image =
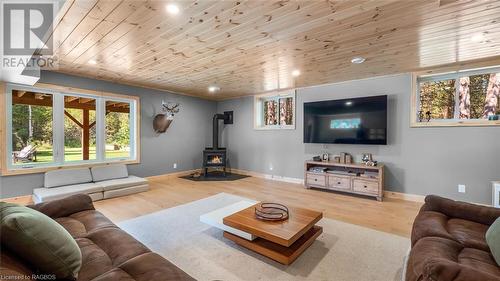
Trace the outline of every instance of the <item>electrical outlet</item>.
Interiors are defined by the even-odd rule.
[[[174,169],[177,169],[177,163],[174,163],[173,166]]]
[[[458,192],[462,193],[466,193],[466,186],[462,184],[459,184],[458,187]]]

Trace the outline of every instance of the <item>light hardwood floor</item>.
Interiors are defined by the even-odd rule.
[[[201,182],[196,182],[166,175],[149,178],[151,190],[147,192],[95,202],[95,207],[116,223],[125,220],[211,196],[221,192],[233,194],[261,201],[273,201],[317,210],[324,212],[324,217],[338,220],[402,236],[410,237],[412,223],[422,203],[387,198],[382,202],[377,202],[376,200],[311,189],[305,189],[302,185],[251,177],[235,181]]]

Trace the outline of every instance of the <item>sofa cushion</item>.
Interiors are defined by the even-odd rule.
[[[408,274],[406,280],[499,280],[500,270],[489,253],[478,249],[465,247],[459,242],[439,237],[426,237],[419,240],[412,248],[409,259],[409,268],[412,272]]]
[[[127,166],[123,164],[117,164],[115,165],[97,166],[91,168],[92,177],[94,182],[98,182],[102,181],[122,178],[126,178],[128,177],[128,173]]]
[[[81,184],[62,186],[55,188],[38,188],[33,190],[33,194],[37,197],[38,202],[43,202],[52,200],[59,199],[72,195],[77,194],[89,194],[103,191],[103,187],[98,184],[94,183],[85,183]]]
[[[467,220],[449,217],[444,214],[433,211],[421,211],[415,219],[412,235],[412,244],[425,237],[439,237],[449,239],[460,243],[466,247],[476,248],[481,250],[488,251],[488,246],[486,243],[485,236],[488,226],[483,224]]]
[[[496,220],[488,229],[486,233],[486,240],[489,247],[494,258],[499,266],[500,266],[500,217],[496,219]]]
[[[11,251],[15,253],[23,259],[27,261],[35,268],[46,274],[53,275],[58,278],[63,279],[76,279],[82,263],[82,254],[76,242],[66,230],[59,224],[47,216],[33,209],[23,206],[2,202],[0,202],[0,212],[2,233],[1,238],[2,245],[6,246]]]
[[[92,177],[89,168],[79,168],[75,169],[66,169],[49,171],[45,173],[44,182],[44,187],[47,188],[69,185],[79,184],[92,182]]]
[[[130,177],[116,179],[108,180],[99,182],[98,184],[102,186],[104,191],[118,189],[129,187],[131,187],[141,185],[147,185],[148,181],[146,179],[134,176],[128,176]]]

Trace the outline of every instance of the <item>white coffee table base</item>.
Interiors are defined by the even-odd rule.
[[[251,241],[257,238],[257,237],[249,233],[227,226],[223,224],[223,218],[230,215],[240,211],[254,205],[259,202],[254,201],[244,200],[216,210],[205,214],[200,216],[200,221],[204,223],[228,232],[243,238]]]

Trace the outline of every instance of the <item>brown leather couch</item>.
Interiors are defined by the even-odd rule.
[[[91,198],[87,195],[80,194],[57,200],[30,206],[52,218],[64,227],[75,239],[81,250],[83,261],[77,280],[93,280],[97,281],[114,280],[168,281],[181,280],[194,280],[194,279],[165,259],[150,250],[131,236],[119,228],[103,215],[94,209]],[[31,277],[34,272],[32,268],[18,257],[6,251],[5,247],[2,247],[0,261],[0,280],[26,280],[25,276]]]
[[[485,240],[485,234],[490,225],[500,216],[500,209],[461,202],[430,195],[425,198],[425,202],[414,222],[411,237],[412,248],[408,260],[406,275],[406,281],[500,281],[500,268],[496,263]]]

